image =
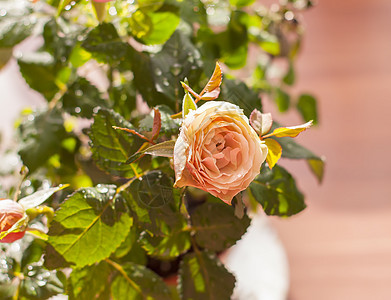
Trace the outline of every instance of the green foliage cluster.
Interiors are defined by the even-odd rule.
[[[0,299],[45,299],[56,294],[67,294],[70,299],[230,299],[236,279],[219,261],[218,254],[236,243],[246,231],[250,223],[239,198],[230,206],[207,194],[191,188],[173,189],[174,173],[169,158],[135,154],[146,142],[139,136],[113,127],[128,128],[151,138],[155,113],[144,108],[157,108],[161,116],[161,129],[156,141],[168,141],[178,135],[180,120],[170,117],[180,111],[184,94],[180,81],[186,78],[193,90],[201,90],[208,80],[217,60],[223,63],[226,74],[219,99],[239,105],[247,116],[255,109],[262,110],[262,96],[273,98],[281,112],[296,108],[305,121],[317,120],[316,99],[308,93],[293,97],[289,89],[295,82],[294,62],[302,41],[302,29],[297,14],[312,5],[310,1],[287,0],[269,10],[250,0],[161,0],[113,1],[94,8],[103,22],[97,22],[91,1],[46,0],[35,3],[28,1],[0,0],[0,68],[12,57],[12,48],[28,38],[42,40],[40,48],[32,52],[24,52],[16,56],[21,74],[31,88],[42,95],[48,104],[36,111],[25,111],[17,127],[18,152],[22,162],[29,170],[29,175],[21,185],[21,198],[46,187],[69,183],[69,187],[58,192],[46,202],[56,210],[52,221],[41,216],[31,222],[38,228],[49,228],[47,240],[33,239],[29,236],[14,244],[0,246]],[[302,211],[306,205],[293,177],[282,167],[277,165],[271,170],[263,166],[260,174],[244,193],[252,204],[259,203],[268,215],[289,216]],[[324,160],[289,138],[281,138],[282,154],[285,158],[306,160],[320,182],[323,175]],[[162,279],[178,273],[178,283],[176,289]],[[238,79],[236,70],[242,70],[245,75]],[[9,197],[15,190],[1,192]],[[277,65],[284,65],[275,77]],[[43,197],[41,193],[33,197]]]

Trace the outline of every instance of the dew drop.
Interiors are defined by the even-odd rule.
[[[181,73],[182,69],[181,65],[179,64],[175,64],[171,66],[170,69],[171,73],[175,76],[177,76]]]
[[[73,7],[70,5],[66,5],[64,9],[67,11],[68,11]]]
[[[165,79],[164,77],[163,82],[164,87],[165,86],[169,86],[169,83],[166,77]]]
[[[113,16],[117,15],[117,11],[115,7],[110,7],[109,9],[109,13],[112,17]]]
[[[39,280],[38,282],[37,280],[37,285],[41,287],[45,285],[46,285],[46,281],[44,280]]]
[[[76,112],[74,113],[80,113],[81,112],[81,108],[79,107],[75,107],[74,111]]]
[[[0,15],[1,17],[6,16],[7,12],[5,9],[0,9]]]
[[[155,73],[157,76],[161,76],[162,75],[162,71],[160,69],[156,69],[155,72]]]

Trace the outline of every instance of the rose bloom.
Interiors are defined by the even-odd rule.
[[[191,110],[183,121],[180,133],[174,147],[174,165],[176,180],[174,187],[192,186],[208,192],[229,204],[234,196],[241,191],[246,189],[255,177],[259,174],[261,166],[267,155],[267,147],[250,125],[248,119],[243,113],[242,109],[235,105],[224,101],[209,101],[196,110]]]
[[[0,200],[0,233],[6,231],[12,227],[19,220],[24,217],[25,212],[23,206],[16,202],[8,199]],[[25,231],[21,232],[14,232],[7,235],[7,236],[0,240],[1,243],[10,243],[22,238],[25,234]]]

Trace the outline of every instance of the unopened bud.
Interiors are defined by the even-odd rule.
[[[14,201],[8,199],[0,200],[0,234],[1,234],[7,231],[16,223],[25,217],[25,211],[22,205]],[[25,230],[21,231],[13,232],[10,233],[1,239],[0,240],[1,243],[10,243],[22,238],[25,234]]]

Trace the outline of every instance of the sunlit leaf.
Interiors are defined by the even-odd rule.
[[[146,35],[142,37],[142,41],[146,44],[162,44],[168,40],[176,29],[181,19],[175,14],[171,12],[155,12],[148,14],[151,24],[151,29]]]
[[[71,195],[62,203],[53,220],[49,232],[49,236],[48,243],[67,261],[73,264],[77,267],[83,267],[100,261],[107,257],[119,247],[126,237],[129,229],[133,222],[130,216],[125,203],[122,197],[116,194],[116,186],[110,185],[99,185],[94,188],[82,188]]]
[[[268,153],[266,159],[270,169],[272,169],[281,157],[282,153],[282,148],[281,146],[276,140],[272,139],[265,139],[264,141],[268,149]]]
[[[189,92],[186,92],[183,99],[182,108],[182,115],[184,119],[190,111],[190,110],[194,110],[194,112],[197,108],[197,106],[195,102],[191,96]]]
[[[277,128],[271,133],[264,136],[264,138],[272,136],[279,137],[295,137],[310,127],[311,127],[313,122],[311,121],[307,122],[307,123],[300,125],[288,127],[283,127]]]

